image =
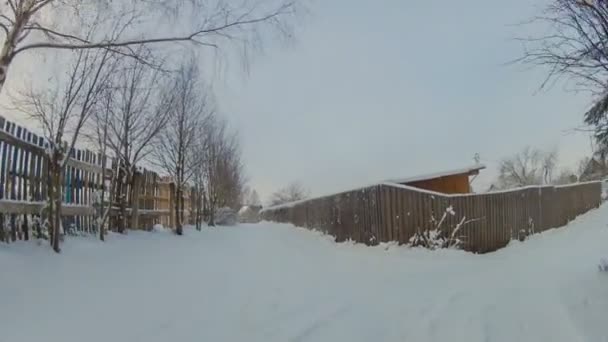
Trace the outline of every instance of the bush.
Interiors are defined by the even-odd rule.
[[[224,207],[216,210],[215,215],[215,222],[217,225],[226,226],[232,226],[236,225],[238,220],[238,216],[236,211],[228,207]]]
[[[434,229],[419,231],[410,238],[409,243],[410,247],[423,247],[431,250],[445,248],[454,248],[458,249],[463,247],[463,242],[459,234],[460,229],[465,225],[478,219],[468,220],[463,216],[459,223],[452,227],[442,228],[448,215],[455,216],[456,214],[452,206],[448,206],[438,222],[432,215],[431,222],[435,225]]]
[[[448,236],[444,231],[437,229],[432,230],[420,231],[410,238],[409,243],[410,247],[422,247],[427,248],[432,250],[444,248],[460,248],[462,243],[460,239]]]

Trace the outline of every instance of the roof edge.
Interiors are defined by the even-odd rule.
[[[471,166],[464,168],[449,170],[444,171],[430,174],[425,174],[406,178],[400,179],[395,179],[387,180],[386,182],[401,184],[402,183],[408,183],[421,181],[433,179],[455,175],[464,174],[469,174],[473,172],[477,172],[486,168],[485,164],[476,164]]]

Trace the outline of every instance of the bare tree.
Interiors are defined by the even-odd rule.
[[[552,175],[556,166],[557,156],[556,151],[544,152],[540,150],[527,147],[512,157],[503,159],[500,163],[498,182],[500,188],[510,188],[531,185],[543,184],[548,184],[552,182]]]
[[[0,53],[0,92],[4,86],[10,66],[17,57],[28,51],[44,49],[74,50],[79,49],[105,49],[154,65],[154,61],[139,54],[133,47],[143,45],[149,46],[166,43],[189,42],[197,46],[219,49],[226,42],[237,44],[246,49],[261,42],[266,27],[286,36],[291,35],[287,19],[296,12],[296,0],[247,0],[236,2],[225,0],[163,0],[127,0],[118,2],[109,0],[7,0],[0,3],[0,33],[3,38]],[[83,34],[91,27],[99,27],[101,33],[94,35]],[[177,26],[183,29],[170,29]]]
[[[206,137],[206,162],[205,166],[206,184],[206,196],[205,194],[208,216],[208,223],[211,227],[215,225],[215,213],[216,209],[227,206],[235,208],[240,204],[242,192],[244,185],[244,175],[240,152],[240,147],[237,134],[229,132],[226,121],[217,118],[208,125]]]
[[[605,158],[608,154],[608,2],[601,0],[552,0],[543,13],[531,20],[531,24],[540,24],[549,27],[549,31],[543,35],[528,37],[520,39],[524,45],[524,55],[518,61],[546,68],[548,73],[541,87],[549,85],[561,78],[565,78],[578,90],[590,92],[595,102],[584,115],[584,122],[591,126],[594,131],[599,150]]]
[[[309,191],[304,188],[299,182],[294,182],[289,184],[285,187],[272,194],[269,202],[271,206],[274,206],[296,201],[303,200],[309,197]]]
[[[584,157],[578,162],[576,171],[577,170],[576,174],[579,179],[582,177],[585,172],[591,160],[591,158],[589,157]]]
[[[82,129],[94,110],[107,86],[108,81],[112,72],[112,56],[109,50],[94,52],[96,51],[82,50],[76,54],[75,59],[67,75],[67,79],[64,86],[54,89],[40,91],[32,90],[24,94],[20,102],[20,109],[39,123],[49,144],[47,152],[49,179],[47,198],[49,231],[51,235],[51,245],[56,252],[60,252],[61,213],[63,192],[62,177],[69,159],[70,154],[73,150]]]
[[[96,148],[102,159],[101,161],[102,169],[101,175],[102,183],[101,189],[97,190],[94,195],[94,204],[97,210],[95,224],[99,231],[99,237],[101,241],[105,241],[105,227],[112,209],[114,196],[117,186],[117,182],[119,167],[118,163],[112,163],[112,159],[108,157],[110,141],[110,122],[113,97],[109,88],[104,93],[96,109],[94,110],[92,123],[90,126],[91,133],[86,135]],[[106,185],[108,178],[110,182]],[[112,169],[107,169],[109,165]]]
[[[196,150],[192,147],[196,146],[198,134],[206,116],[210,115],[212,109],[208,105],[205,95],[205,90],[201,85],[198,69],[193,61],[179,70],[172,89],[166,90],[172,92],[174,100],[173,105],[170,109],[167,123],[155,140],[155,145],[153,151],[154,162],[170,176],[175,184],[174,191],[175,204],[174,208],[176,220],[176,234],[181,235],[183,231],[184,197],[186,185],[192,180],[198,159],[195,155]]]
[[[578,178],[570,169],[562,169],[557,176],[553,181],[552,184],[559,185],[569,184],[577,182]]]
[[[261,205],[261,201],[259,196],[256,190],[254,189],[246,188],[242,195],[243,199],[243,203],[244,205],[255,206],[259,206]]]
[[[193,146],[194,165],[193,170],[193,182],[195,217],[195,228],[200,231],[205,217],[205,210],[208,205],[207,201],[208,185],[208,181],[209,145],[211,141],[209,138],[209,132],[212,128],[215,118],[215,114],[213,110],[209,110],[208,114],[203,122],[199,127],[199,131],[196,138],[196,142]],[[207,106],[211,108],[211,101],[207,100]]]
[[[107,141],[116,159],[119,169],[119,181],[116,193],[117,199],[120,209],[119,232],[124,232],[127,226],[127,207],[131,207],[131,225],[138,227],[138,196],[136,184],[137,178],[137,165],[152,151],[151,142],[156,137],[167,122],[169,110],[173,102],[173,94],[166,91],[167,87],[158,70],[152,70],[142,63],[136,60],[127,60],[114,81],[111,94],[112,100],[108,109],[108,137]],[[102,121],[98,126],[104,126]]]
[[[552,183],[553,178],[553,174],[556,168],[558,156],[557,155],[557,150],[553,148],[553,150],[545,152],[540,152],[542,156],[542,161],[543,181],[546,185]]]

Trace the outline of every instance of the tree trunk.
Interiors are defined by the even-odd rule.
[[[6,82],[9,69],[11,63],[13,58],[13,53],[16,46],[16,42],[18,38],[22,33],[24,27],[27,21],[22,19],[16,21],[12,31],[10,31],[3,44],[2,49],[0,52],[0,93],[2,93],[3,88]]]
[[[53,156],[52,160],[49,161],[49,167],[51,174],[51,184],[48,185],[48,196],[49,206],[48,221],[50,225],[49,229],[50,239],[50,244],[54,251],[58,253],[60,252],[60,245],[61,205],[62,200],[61,195],[62,191],[61,187],[61,169],[59,165],[59,156]]]
[[[98,226],[99,232],[99,237],[101,241],[105,241],[105,231],[104,224],[99,224],[99,228]]]
[[[119,180],[120,188],[119,196],[120,210],[120,214],[119,233],[125,233],[128,227],[127,212],[128,195],[127,176],[121,168],[120,182]]]
[[[115,192],[116,202],[119,207],[119,213],[117,225],[117,229],[120,234],[125,233],[127,228],[127,198],[128,194],[127,183],[126,175],[122,164],[117,166],[118,176],[117,174],[116,194]],[[117,163],[121,163],[119,160]]]
[[[175,201],[175,219],[176,229],[175,231],[177,235],[181,235],[183,234],[183,230],[180,211],[181,205],[182,200],[183,202],[182,193],[181,186],[180,186],[176,184],[175,187],[176,196]]]
[[[0,242],[5,242],[5,223],[4,214],[0,214]]]
[[[17,231],[16,216],[15,214],[11,214],[10,218],[11,230],[11,238],[12,242],[15,242],[17,239]]]
[[[29,235],[29,229],[27,215],[24,214],[24,220],[22,225],[22,229],[23,235],[25,241],[28,241],[30,236]]]
[[[23,37],[23,33],[24,29],[28,24],[32,14],[30,11],[35,2],[29,1],[29,7],[25,4],[20,4],[21,12],[18,8],[18,14],[15,15],[14,22],[11,30],[6,35],[4,43],[0,52],[0,92],[1,94],[7,78],[8,71],[14,55],[13,55],[18,43],[19,39]]]
[[[61,192],[56,192],[56,200],[54,218],[54,223],[53,232],[54,230],[53,239],[53,250],[58,253],[61,251],[60,246],[61,224],[61,211],[62,203],[60,194],[58,197]]]
[[[140,178],[137,173],[133,173],[133,175],[130,180],[129,184],[131,185],[130,189],[131,217],[131,229],[139,229],[139,211],[138,213],[139,206]]]
[[[208,225],[212,227],[216,226],[215,225],[215,205],[213,201],[209,201],[209,221]]]
[[[202,199],[199,190],[196,194],[196,212],[195,216],[196,220],[196,229],[199,231],[203,230],[202,229]]]
[[[120,220],[118,230],[120,234],[125,233],[128,227],[127,216],[127,197],[126,184],[123,183],[121,187],[120,200]]]
[[[180,188],[181,197],[180,206],[181,204],[180,210],[181,208],[181,222],[182,226],[189,223],[189,222],[190,221],[186,222],[185,209],[185,201],[183,188]]]
[[[38,219],[34,221],[34,224],[36,232],[36,238],[39,239],[43,238],[41,223],[42,217],[37,215]]]

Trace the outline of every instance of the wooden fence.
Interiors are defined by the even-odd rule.
[[[407,243],[416,233],[438,229],[448,236],[459,226],[455,236],[462,241],[464,249],[481,253],[494,251],[507,245],[510,240],[523,238],[528,235],[565,225],[577,216],[599,206],[601,202],[601,185],[598,181],[557,187],[549,186],[528,187],[507,191],[478,194],[447,195],[396,184],[386,183],[324,197],[267,209],[262,212],[262,217],[267,220],[292,223],[297,226],[320,230],[335,237],[337,241],[352,240],[370,245],[382,242],[396,241],[402,244]]]
[[[48,160],[46,151],[49,145],[44,138],[0,116],[0,240],[27,239],[41,213],[46,198],[48,179]],[[104,167],[110,168],[114,161],[90,150],[75,149],[70,153],[63,179],[64,206],[62,212],[64,229],[75,232],[95,232],[94,218],[96,211],[94,205],[94,192],[109,186],[108,180],[102,179],[102,172]],[[136,209],[141,219],[134,223],[135,228],[151,228],[154,223],[162,223],[171,227],[174,222],[174,215],[170,209],[174,200],[170,194],[171,182],[163,181],[156,173],[141,168],[136,182],[138,196]],[[190,222],[190,192],[186,192],[185,210],[186,222]],[[116,215],[118,211],[113,211],[111,215]]]

